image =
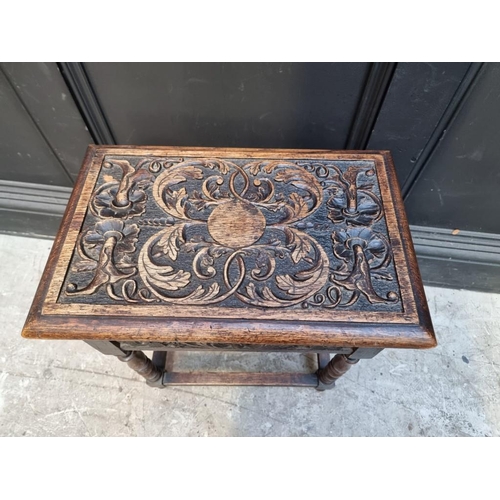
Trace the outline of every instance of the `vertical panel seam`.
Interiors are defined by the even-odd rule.
[[[383,62],[379,63],[371,63],[370,67],[354,117],[348,137],[346,141],[344,149],[357,150],[365,149],[368,143],[394,75],[397,63]]]
[[[92,137],[97,144],[103,145],[107,144],[115,146],[116,142],[113,133],[88,76],[83,63],[75,62],[58,62],[57,64],[66,83]]]
[[[4,69],[2,65],[0,65],[0,70],[6,79],[9,85],[13,91],[19,102],[22,108],[26,113],[45,143],[46,143],[49,149],[64,172],[70,181],[70,185],[74,185],[74,180],[59,156],[55,150],[31,112],[18,92],[15,86]]]
[[[431,158],[437,150],[439,145],[445,134],[452,124],[468,98],[483,72],[484,67],[484,63],[471,63],[458,87],[424,147],[417,161],[405,181],[401,189],[403,195],[403,199],[406,201],[428,165]]]

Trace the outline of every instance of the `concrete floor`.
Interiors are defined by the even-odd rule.
[[[500,295],[432,288],[425,288],[440,346],[435,349],[423,351],[387,350],[372,360],[361,362],[339,381],[335,390],[320,393],[312,389],[288,388],[195,387],[151,389],[124,364],[111,357],[105,357],[82,342],[64,341],[39,341],[22,339],[20,333],[53,241],[0,235],[0,436],[500,436]],[[251,368],[293,370],[312,368],[312,355],[284,354],[263,355],[206,353],[177,355],[176,362],[188,368],[196,362],[214,370],[227,361],[232,369]]]

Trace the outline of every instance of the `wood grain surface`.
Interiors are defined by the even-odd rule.
[[[254,346],[259,349],[300,346],[343,347],[433,347],[436,343],[390,152],[224,149],[90,146],[23,331],[24,337],[144,342],[187,343]]]

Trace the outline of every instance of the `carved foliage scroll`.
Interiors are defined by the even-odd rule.
[[[210,158],[184,159],[147,158],[135,159],[120,157],[105,160],[73,258],[62,300],[77,301],[96,294],[109,300],[133,304],[144,303],[180,304],[185,306],[219,304],[235,307],[255,306],[265,308],[303,307],[351,307],[359,301],[377,306],[398,303],[399,295],[374,167],[370,162],[299,162],[286,160],[231,160]],[[380,286],[381,282],[394,284]]]

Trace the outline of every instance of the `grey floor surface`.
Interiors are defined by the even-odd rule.
[[[82,342],[30,340],[22,339],[20,333],[53,241],[0,235],[0,436],[500,436],[500,295],[432,288],[425,288],[440,346],[435,349],[422,351],[387,350],[372,360],[361,362],[339,381],[335,390],[320,393],[312,389],[290,388],[206,387],[151,389],[125,365],[112,357],[105,357]],[[286,354],[265,355],[208,353],[204,354],[178,355],[174,360],[181,368],[188,369],[198,364],[213,370],[226,365],[233,369],[251,368],[292,370],[311,369],[312,355]]]

